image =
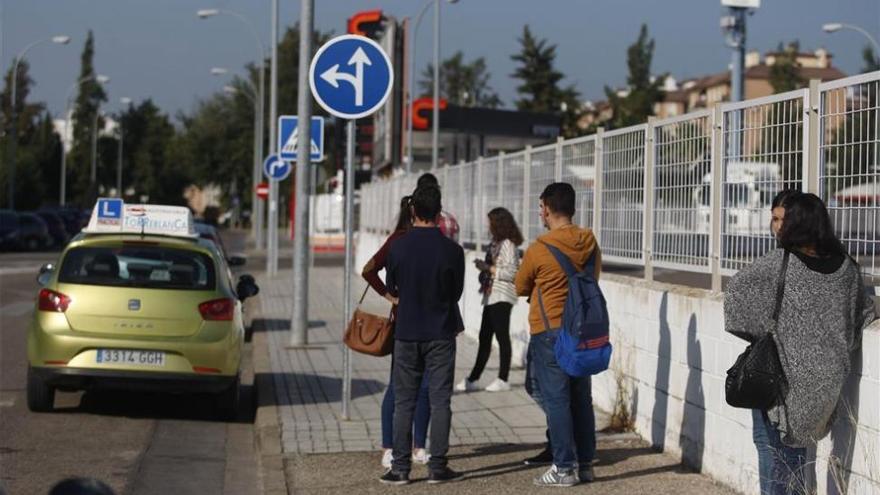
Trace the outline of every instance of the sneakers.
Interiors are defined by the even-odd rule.
[[[541,487],[571,487],[577,485],[579,481],[577,472],[573,469],[560,470],[554,464],[541,476],[534,479],[534,485]]]
[[[412,458],[413,462],[424,465],[428,463],[430,456],[424,448],[418,448],[413,451]]]
[[[475,391],[479,390],[479,389],[476,383],[469,380],[465,378],[455,386],[455,391],[460,392],[468,392]]]
[[[551,451],[546,447],[540,453],[533,457],[528,458],[523,461],[524,465],[535,466],[548,465],[552,464],[553,460],[553,456]]]
[[[496,378],[492,383],[484,389],[488,392],[496,392],[509,391],[511,388],[508,382],[500,379],[501,378]]]
[[[393,485],[397,486],[409,484],[410,482],[408,473],[396,473],[392,470],[388,469],[384,475],[380,477],[379,481],[384,484],[389,485]]]
[[[428,479],[428,484],[438,484],[442,483],[458,481],[463,479],[464,475],[445,466],[442,471],[436,472],[430,472]]]
[[[393,456],[392,453],[392,449],[384,449],[381,464],[383,468],[390,469],[392,465]]]
[[[578,471],[578,478],[580,482],[585,483],[593,482],[595,478],[594,472],[592,463],[586,466],[579,466]]]

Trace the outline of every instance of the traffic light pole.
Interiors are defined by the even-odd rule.
[[[293,313],[291,319],[291,346],[305,346],[308,341],[307,331],[308,327],[309,229],[310,214],[309,177],[311,170],[310,156],[311,152],[311,96],[308,79],[311,56],[312,27],[313,21],[313,0],[301,0],[298,105],[298,142],[297,165],[295,171],[295,214],[293,238],[294,247],[293,256]]]
[[[277,154],[277,92],[278,70],[278,0],[272,0],[271,40],[272,45],[271,52],[270,99],[270,131],[269,148],[272,154]],[[269,189],[267,239],[267,263],[266,272],[270,277],[276,275],[278,267],[278,180],[269,180]]]

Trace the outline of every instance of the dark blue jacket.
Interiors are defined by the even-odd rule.
[[[464,252],[460,246],[443,235],[438,228],[414,227],[391,245],[386,265],[386,284],[390,292],[400,298],[395,329],[395,339],[406,341],[425,341],[451,339],[464,327],[458,304],[464,285]]]

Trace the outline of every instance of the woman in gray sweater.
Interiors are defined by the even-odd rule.
[[[866,294],[858,265],[847,254],[835,234],[825,205],[816,195],[796,193],[784,197],[784,212],[774,209],[774,216],[780,215],[781,223],[777,236],[781,248],[770,252],[737,274],[729,283],[725,297],[725,331],[752,342],[771,328],[778,279],[784,259],[788,258],[784,290],[776,334],[780,358],[789,386],[784,403],[767,411],[753,411],[754,428],[753,435],[758,452],[761,495],[781,495],[807,493],[805,470],[807,448],[828,434],[837,412],[846,414],[847,403],[840,393],[850,371],[853,354],[860,346],[862,329],[874,320],[873,300]]]

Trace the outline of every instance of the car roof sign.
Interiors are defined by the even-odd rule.
[[[128,234],[157,235],[188,238],[197,238],[191,213],[188,208],[177,206],[142,204],[125,204],[121,198],[100,198],[95,205],[88,225],[83,232],[87,234]]]

